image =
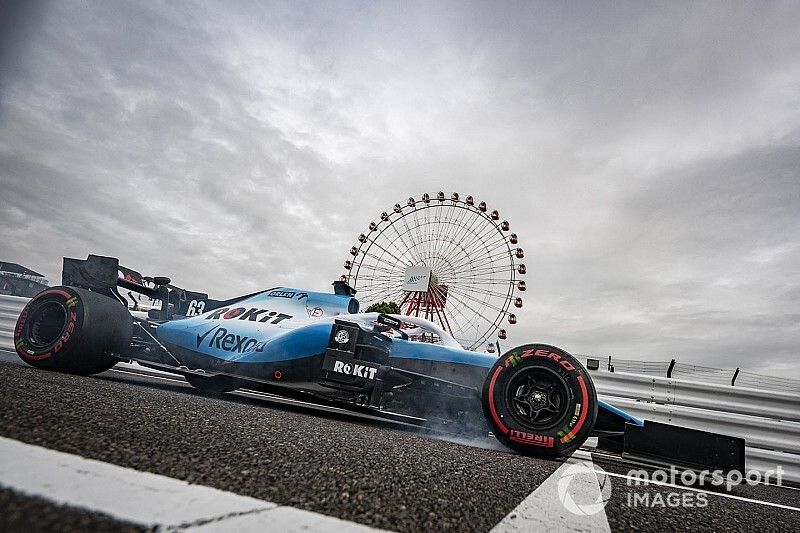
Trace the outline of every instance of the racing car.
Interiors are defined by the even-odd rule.
[[[122,360],[183,376],[189,384],[206,393],[219,394],[245,388],[325,403],[412,423],[469,432],[492,433],[502,444],[522,454],[548,458],[569,455],[593,435],[601,446],[661,464],[679,464],[693,468],[744,469],[744,440],[640,419],[598,399],[591,377],[579,360],[556,346],[534,343],[514,347],[501,356],[465,350],[445,330],[420,317],[361,312],[354,291],[344,280],[334,282],[332,294],[287,287],[275,287],[224,301],[210,298],[207,293],[182,289],[163,276],[145,277],[111,257],[91,255],[85,260],[64,258],[61,286],[47,288],[31,299],[21,312],[13,336],[18,357],[34,367],[84,375],[102,373]],[[161,303],[146,313],[132,310],[118,289],[127,289]]]

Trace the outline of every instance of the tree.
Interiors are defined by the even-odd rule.
[[[400,314],[400,309],[399,305],[394,302],[382,302],[373,304],[369,306],[366,310],[366,312],[374,312],[388,314]]]

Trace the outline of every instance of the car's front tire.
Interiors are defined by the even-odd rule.
[[[553,346],[542,344],[530,344],[517,347],[502,355],[491,369],[484,383],[482,399],[484,414],[493,432],[500,442],[522,454],[543,457],[553,457],[570,454],[580,446],[590,434],[596,419],[598,406],[595,389],[591,379],[584,367],[571,354]]]

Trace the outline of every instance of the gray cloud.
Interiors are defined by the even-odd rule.
[[[680,360],[800,376],[796,364],[800,339],[798,268],[800,261],[800,92],[800,10],[794,2],[642,4],[638,3],[370,3],[60,3],[32,5],[14,18],[27,30],[4,33],[0,101],[0,248],[5,259],[19,261],[57,280],[61,255],[113,254],[132,267],[225,297],[270,285],[300,284],[323,290],[338,274],[354,237],[383,210],[409,195],[452,189],[483,198],[510,220],[525,247],[529,289],[513,339],[550,341],[575,352],[654,360]]]

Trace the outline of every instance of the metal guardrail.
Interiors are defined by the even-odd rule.
[[[667,404],[668,405],[603,395],[602,398],[615,406],[641,418],[709,431],[717,433],[745,438],[748,446],[796,454],[800,457],[800,423],[777,420],[766,417],[759,417]]]
[[[607,365],[608,372],[619,372],[657,376],[669,378],[684,379],[700,382],[751,388],[800,394],[800,379],[766,375],[741,370],[741,368],[731,369],[725,369],[678,362],[674,359],[667,361],[649,361],[614,359],[609,355]],[[591,358],[599,367],[599,359]]]
[[[17,318],[25,305],[29,300],[29,298],[23,297],[0,295],[0,347],[11,349],[14,347],[13,340],[13,331],[16,325]]]
[[[761,472],[775,470],[779,464],[784,470],[783,479],[787,481],[800,482],[800,468],[798,465],[798,456],[783,452],[746,447],[746,468]]]
[[[672,378],[668,378],[617,372],[591,372],[592,379],[599,394],[623,398],[627,398],[659,404],[699,408],[719,412],[731,413],[796,422],[800,422],[800,397],[795,394],[778,391],[769,391]]]
[[[591,373],[598,394],[602,399],[639,418],[744,438],[746,443],[746,467],[760,471],[773,470],[780,466],[784,471],[784,479],[800,483],[800,396],[788,393],[774,392],[723,385],[616,372],[595,371]]]
[[[784,472],[783,479],[800,483],[800,423],[774,420],[768,418],[734,414],[680,406],[650,403],[624,398],[604,396],[604,400],[640,418],[744,438],[746,443],[745,452],[747,468],[763,471],[774,470],[780,465]]]

